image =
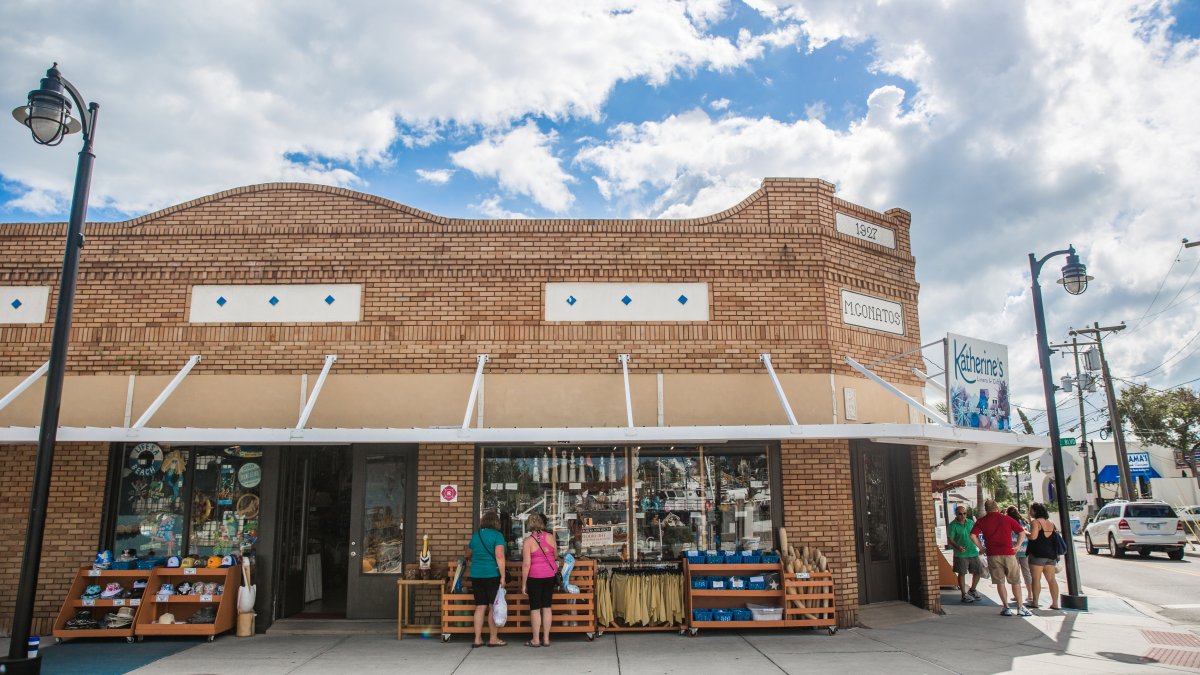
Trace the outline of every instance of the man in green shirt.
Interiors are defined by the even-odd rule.
[[[953,568],[958,578],[958,585],[961,595],[961,603],[971,603],[980,598],[977,588],[982,570],[978,548],[972,541],[970,534],[976,522],[968,518],[965,507],[957,506],[955,513],[955,519],[949,523],[947,528],[948,544],[954,552],[954,561]],[[966,578],[968,574],[973,575],[969,591],[966,586]]]

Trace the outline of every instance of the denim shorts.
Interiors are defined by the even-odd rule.
[[[1030,566],[1048,567],[1055,568],[1058,563],[1058,558],[1042,558],[1030,556],[1028,559]]]

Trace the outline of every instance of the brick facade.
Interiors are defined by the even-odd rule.
[[[206,356],[190,375],[295,375],[312,371],[325,354],[338,354],[338,374],[460,374],[474,372],[475,354],[491,353],[488,373],[612,374],[615,353],[632,353],[631,374],[763,374],[758,355],[767,351],[779,373],[857,376],[842,360],[846,354],[865,364],[913,350],[920,345],[915,274],[909,243],[910,214],[898,208],[881,214],[838,199],[831,184],[814,179],[767,179],[759,190],[725,212],[691,220],[463,220],[438,217],[385,199],[331,187],[296,184],[252,186],[223,192],[126,222],[88,224],[72,330],[68,377],[172,375],[192,353]],[[834,567],[841,625],[854,623],[858,602],[848,442],[827,440],[782,442],[783,520],[792,541],[820,546]],[[57,608],[73,569],[94,555],[108,450],[102,445],[63,445],[57,459],[35,629],[44,630]],[[327,324],[190,324],[187,319],[191,288],[196,284],[362,283],[364,316],[360,322]],[[708,282],[712,314],[706,322],[554,323],[543,321],[544,283],[557,281],[632,282]],[[420,446],[416,535],[430,534],[435,567],[457,557],[471,530],[475,488],[475,448],[469,444]],[[0,226],[0,285],[57,286],[65,224],[8,224]],[[0,496],[0,541],[21,542],[32,470],[32,448],[2,447],[7,491]],[[24,376],[44,362],[52,325],[0,325],[0,376]],[[907,333],[901,336],[843,324],[839,293],[844,289],[891,300],[903,306]],[[895,250],[836,232],[836,210],[895,230]],[[10,543],[0,554],[0,590],[0,621],[10,616],[20,546]],[[932,522],[927,450],[912,449],[919,522]],[[896,384],[922,386],[911,370],[921,360],[916,354],[876,365],[873,370]],[[936,542],[920,527],[929,608],[937,607]],[[457,482],[459,503],[439,503],[438,487]]]
[[[106,444],[60,444],[56,450],[33,624],[33,634],[48,634],[77,570],[94,557],[100,534],[106,470],[109,450]],[[29,490],[33,480],[35,446],[9,446],[0,448],[3,458],[3,477],[8,488],[0,492],[0,561],[0,627],[5,632],[9,629],[15,605],[17,586],[29,509]]]

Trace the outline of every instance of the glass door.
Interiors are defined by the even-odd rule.
[[[412,448],[391,446],[354,446],[353,451],[353,468],[349,546],[349,561],[346,613],[348,619],[396,618],[396,581],[402,573],[406,559],[415,562],[414,538],[416,470],[415,453]]]

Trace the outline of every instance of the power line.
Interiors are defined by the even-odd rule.
[[[1172,261],[1162,279],[1154,296],[1143,314],[1131,328],[1131,332],[1137,329],[1153,307],[1166,282],[1175,266],[1179,261],[1179,254],[1185,249],[1182,243],[1180,247],[1172,257]]]

